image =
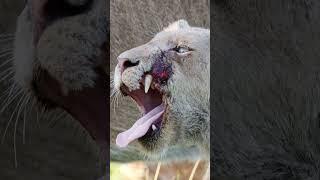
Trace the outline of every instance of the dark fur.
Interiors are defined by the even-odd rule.
[[[43,113],[42,115],[34,110],[30,110],[31,104],[28,106],[25,130],[25,143],[23,143],[23,133],[24,125],[22,116],[18,120],[16,136],[17,164],[15,164],[14,148],[13,144],[14,134],[14,122],[17,118],[14,116],[5,138],[3,142],[0,140],[0,175],[0,179],[13,180],[13,179],[20,180],[30,179],[35,180],[39,179],[58,180],[66,180],[75,179],[80,180],[97,179],[105,173],[105,162],[101,162],[99,158],[99,149],[80,125],[69,116],[60,110],[49,113]],[[16,19],[23,7],[23,0],[5,0],[0,2],[0,36],[9,33],[14,33],[16,23]],[[18,104],[16,100],[10,108],[0,115],[0,138],[2,139],[6,126],[14,109]],[[0,81],[0,109],[3,107],[4,101],[7,97],[4,92],[8,87],[9,83],[7,79],[6,81]],[[12,49],[13,44],[12,40],[0,38],[0,52],[7,48]],[[0,67],[1,78],[6,74],[1,74],[9,67],[13,64],[8,62],[7,66]],[[0,65],[9,57],[0,57]]]
[[[320,2],[315,0],[280,1],[276,0],[264,1],[242,0],[214,0],[212,4],[212,14],[211,18],[213,37],[213,55],[211,71],[214,75],[212,84],[213,104],[213,126],[211,130],[213,137],[213,174],[216,179],[223,177],[258,180],[263,179],[319,179],[320,171],[319,167],[320,153],[319,124],[320,103],[319,64],[320,26],[319,22]]]

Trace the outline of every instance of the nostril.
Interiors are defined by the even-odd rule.
[[[118,59],[119,63],[117,64],[119,64],[121,73],[126,69],[130,67],[133,67],[139,65],[139,61],[132,62],[131,60],[127,59]]]
[[[127,61],[125,61],[123,65],[125,69],[131,67],[139,65],[139,61],[135,62]]]

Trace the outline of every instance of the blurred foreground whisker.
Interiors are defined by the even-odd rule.
[[[197,168],[200,162],[200,160],[197,160],[192,170],[191,174],[189,178],[189,180],[193,180],[193,178],[195,174]]]
[[[157,166],[156,172],[154,178],[154,180],[157,180],[159,175],[161,164],[161,162],[159,162]]]

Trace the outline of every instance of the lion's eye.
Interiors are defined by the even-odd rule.
[[[181,54],[182,54],[186,53],[190,51],[190,48],[183,46],[177,46],[172,49],[173,50],[178,53]]]

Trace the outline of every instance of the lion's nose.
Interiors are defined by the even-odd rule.
[[[139,65],[139,60],[131,60],[127,58],[119,58],[118,56],[117,61],[118,59],[118,65],[120,69],[121,75],[123,71],[124,72],[127,68],[132,67]]]

